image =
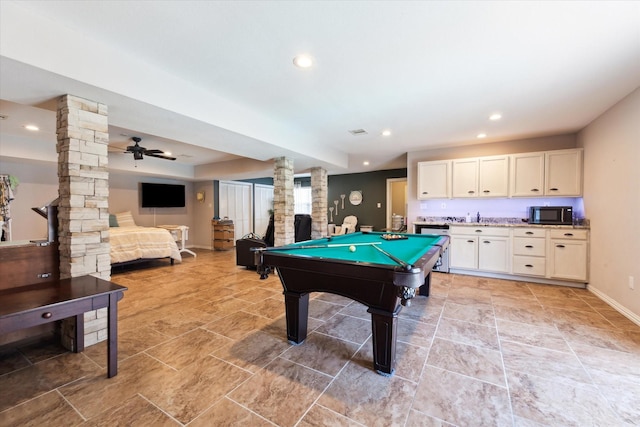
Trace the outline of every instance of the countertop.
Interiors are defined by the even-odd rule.
[[[425,217],[413,222],[414,225],[445,225],[454,226],[477,227],[485,226],[496,227],[517,227],[538,228],[561,229],[590,229],[589,221],[585,219],[578,220],[574,225],[545,225],[531,224],[523,222],[521,218],[500,218],[492,217],[484,218],[479,222],[464,222],[464,218],[446,217]]]

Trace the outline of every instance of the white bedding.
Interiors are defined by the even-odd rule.
[[[110,254],[112,264],[142,259],[148,259],[170,257],[177,261],[181,261],[181,256],[177,245],[173,237],[169,231],[163,228],[134,226],[132,227],[110,227],[110,243],[111,247]]]

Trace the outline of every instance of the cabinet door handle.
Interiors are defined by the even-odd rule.
[[[526,264],[525,267],[529,268],[533,268],[533,265],[529,264]]]
[[[532,192],[539,192],[539,189],[535,188],[531,189]]]
[[[488,241],[485,241],[487,240],[483,241],[483,243],[488,244],[492,242]]]
[[[490,193],[490,190],[483,190],[483,193]]]
[[[475,241],[473,240],[467,240],[468,243],[475,243]]]
[[[564,236],[573,236],[573,233],[564,233]]]
[[[473,194],[476,192],[472,190],[470,190],[469,189],[468,194]]]
[[[475,232],[477,233],[481,233],[482,231],[483,230],[476,229]]]
[[[427,191],[423,191],[422,194],[428,194],[428,192]]]
[[[566,246],[562,245],[558,244],[560,245],[556,245],[557,248],[563,248]]]
[[[553,191],[558,191],[558,188],[551,188],[548,190]]]
[[[535,234],[534,233],[530,231],[528,231],[524,234],[531,235]]]
[[[533,248],[533,246],[531,245],[526,245],[525,248]]]
[[[42,314],[42,318],[48,319],[52,317],[52,313],[50,312],[45,312]]]
[[[36,275],[38,276],[36,277],[41,278],[48,278],[52,276],[52,274],[50,273],[41,273]]]

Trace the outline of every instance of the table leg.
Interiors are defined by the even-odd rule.
[[[309,298],[309,294],[307,293],[301,294],[299,293],[284,291],[285,301],[286,316],[287,330],[287,339],[294,344],[300,344],[306,339],[307,335],[308,310]]]
[[[398,306],[393,313],[376,309],[369,308],[367,312],[371,313],[373,342],[374,369],[382,375],[389,376],[393,375],[395,370],[396,354],[397,324],[397,317],[402,307]]]
[[[118,293],[112,293],[109,295],[108,316],[108,341],[107,345],[108,359],[108,377],[110,378],[117,375],[117,313]]]
[[[430,292],[430,281],[432,274],[430,271],[425,278],[424,284],[423,285],[419,287],[419,295],[428,297]]]
[[[76,318],[76,325],[75,329],[74,338],[75,345],[74,352],[78,353],[84,351],[84,312],[75,316]]]

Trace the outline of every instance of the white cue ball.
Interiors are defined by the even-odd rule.
[[[354,252],[356,251],[356,247],[354,245],[350,245],[352,246],[349,246],[349,250],[350,252]]]

